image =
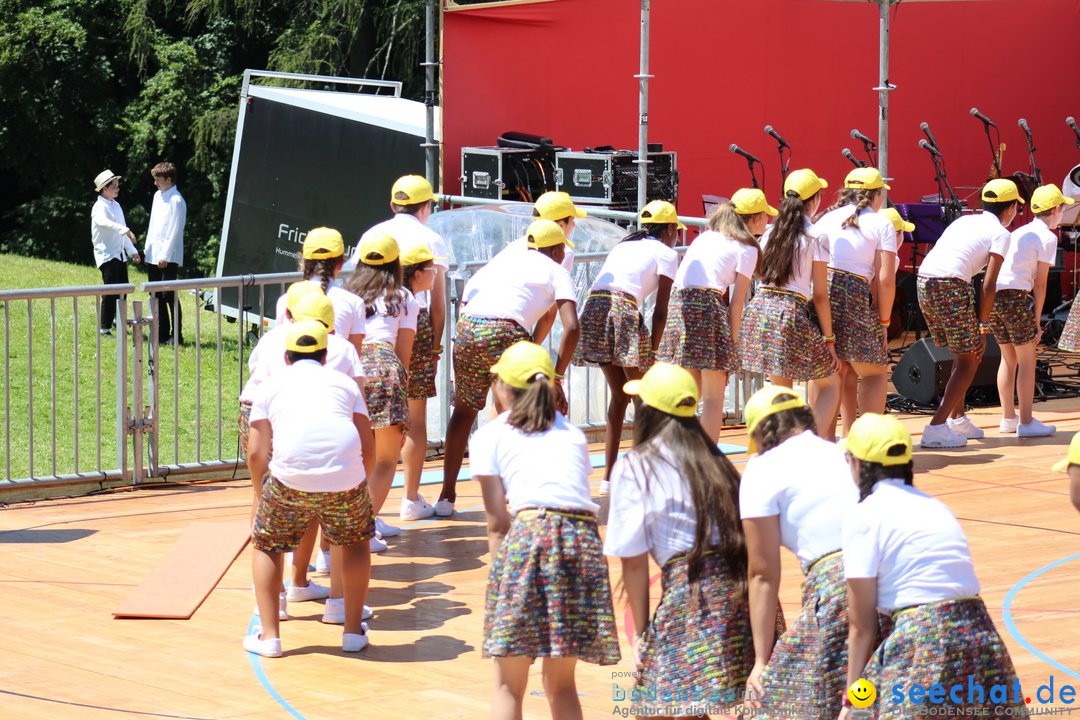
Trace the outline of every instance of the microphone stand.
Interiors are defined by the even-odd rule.
[[[788,152],[785,157],[785,150],[786,146],[782,143],[778,143],[778,149],[781,177],[781,186],[785,182],[789,171],[791,155],[791,149],[787,148]]]
[[[1033,142],[1033,138],[1031,132],[1025,132],[1025,136],[1029,157],[1029,162],[1032,173],[1038,185],[1042,185],[1042,179],[1041,172],[1036,163],[1036,149]]]
[[[940,154],[930,153],[935,170],[935,181],[938,185],[939,195],[942,201],[945,225],[947,226],[962,214],[962,206],[947,177],[943,159]]]
[[[762,185],[760,184],[754,169],[755,161],[750,158],[746,158],[747,160],[748,168],[751,175],[753,188],[762,189]]]
[[[983,125],[991,153],[993,166],[995,170],[995,178],[1002,178],[1002,171],[995,144],[990,132],[990,125],[984,122]]]
[[[876,144],[871,142],[861,141],[863,145],[865,153],[870,161],[869,166],[874,167],[878,167],[878,160],[876,152]]]

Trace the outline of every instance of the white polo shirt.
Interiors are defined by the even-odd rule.
[[[521,237],[514,240],[501,250],[493,257],[489,260],[489,264],[508,261],[512,262],[516,259],[518,259],[520,254],[529,251],[528,242],[527,237]],[[566,246],[563,260],[560,264],[569,272],[572,272],[575,258],[575,252],[568,246]]]
[[[363,301],[356,295],[350,291],[340,286],[339,281],[335,280],[328,285],[326,292],[327,297],[331,302],[334,312],[334,333],[346,339],[353,335],[362,335],[366,333],[365,307]],[[275,309],[276,324],[289,324],[286,317],[287,301],[286,295],[281,295],[278,299]],[[320,282],[316,277],[310,282]]]
[[[844,227],[844,223],[855,213],[856,205],[848,205],[833,210],[824,215],[814,226],[829,239],[830,257],[829,267],[858,275],[870,281],[874,275],[874,267],[878,251],[897,252],[896,232],[891,221],[868,208],[864,208],[858,215],[859,227]]]
[[[253,401],[258,387],[288,367],[285,361],[287,326],[282,325],[274,328],[261,337],[248,358],[249,378],[240,395],[240,401]],[[328,335],[327,354],[325,367],[338,371],[351,378],[360,379],[365,377],[360,358],[353,344],[335,333]]]
[[[617,461],[612,470],[609,514],[604,551],[608,556],[633,557],[648,552],[661,568],[673,557],[687,552],[694,547],[697,518],[692,494],[668,448],[661,448],[661,460],[647,463],[638,450],[632,450]],[[719,533],[714,533],[712,544],[719,544]],[[655,447],[656,439],[649,441]]]
[[[758,262],[759,252],[758,248],[737,241],[719,232],[709,230],[702,233],[690,244],[680,264],[674,279],[674,287],[688,289],[702,288],[723,291],[736,282],[736,275],[741,275],[752,280]]]
[[[970,281],[986,267],[991,253],[1004,257],[1008,249],[1011,234],[992,213],[983,211],[976,214],[960,217],[949,225],[923,260],[918,270],[918,276],[929,278],[954,278]]]
[[[353,414],[368,415],[362,392],[354,380],[337,371],[326,368],[312,360],[302,360],[289,366],[261,387],[254,400],[250,418],[252,422],[268,418],[273,432],[273,454],[269,465],[272,475],[288,487],[305,492],[338,492],[352,489],[366,480],[360,438],[353,421]]]
[[[799,240],[799,247],[794,264],[792,277],[788,281],[781,289],[797,293],[808,299],[812,297],[812,282],[813,262],[830,262],[830,239],[819,230],[815,228],[809,217],[803,216],[804,226],[803,234]],[[774,224],[769,226],[760,241],[763,252],[775,227]]]
[[[898,480],[885,480],[876,484],[871,495],[849,512],[843,526],[843,550],[846,579],[877,578],[878,608],[883,614],[899,608],[976,595],[981,589],[974,570],[967,540],[956,518],[944,503]]]
[[[560,300],[576,301],[577,297],[569,273],[547,256],[535,250],[530,250],[516,258],[513,264],[488,265],[480,269],[472,279],[473,294],[463,309],[465,315],[476,318],[498,318],[514,320],[531,333],[537,322],[552,305]]]
[[[543,433],[526,434],[506,423],[508,411],[477,430],[469,440],[470,465],[472,476],[497,476],[501,478],[512,515],[525,508],[544,508],[574,510],[595,514],[600,508],[591,498],[588,478],[591,470],[586,439],[582,431],[570,423],[561,413],[557,413],[553,426]]]
[[[389,234],[403,247],[418,242],[424,242],[435,258],[433,264],[444,269],[448,269],[449,250],[445,240],[435,231],[424,224],[414,215],[407,213],[397,213],[389,219],[373,226],[361,236],[361,243],[365,237],[378,232]],[[430,308],[430,291],[424,291],[417,294],[415,298],[420,308]],[[360,263],[360,243],[358,243],[355,251],[345,267],[350,271]]]
[[[1013,289],[1032,292],[1039,262],[1052,266],[1056,263],[1058,238],[1043,220],[1037,218],[1011,233],[1009,244],[997,281],[996,290]]]
[[[419,310],[419,306],[409,290],[402,288],[404,300],[398,303],[395,315],[389,315],[384,296],[375,301],[375,313],[366,319],[366,333],[364,339],[365,344],[373,342],[384,342],[395,346],[400,330],[416,330]]]
[[[836,444],[823,440],[811,431],[807,430],[765,453],[752,457],[743,471],[740,489],[740,514],[743,519],[779,516],[782,545],[792,551],[799,559],[804,570],[813,562],[841,548],[843,520],[857,504],[858,495],[845,454]]]
[[[110,200],[99,194],[92,208],[91,215],[91,231],[95,265],[99,268],[111,259],[119,259],[123,261],[137,254],[137,250],[126,234],[129,230],[121,207],[115,200]]]
[[[657,291],[661,275],[674,280],[678,269],[679,260],[676,251],[651,236],[637,240],[624,240],[612,248],[600,269],[598,275],[589,292],[606,291],[619,291],[632,295],[640,308],[647,298]]]

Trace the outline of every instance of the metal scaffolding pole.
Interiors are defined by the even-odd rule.
[[[638,158],[636,162],[638,166],[638,211],[648,202],[647,194],[648,160],[648,141],[649,81],[653,76],[649,74],[649,24],[651,12],[651,0],[641,0],[640,64],[639,74],[634,77],[639,80],[639,121]]]
[[[425,70],[426,133],[424,146],[425,152],[426,177],[433,187],[439,189],[438,176],[438,152],[439,144],[435,139],[436,73],[436,69],[439,64],[435,58],[435,38],[437,9],[436,4],[437,0],[427,0],[425,15],[425,60],[422,64]]]
[[[871,0],[879,5],[879,79],[878,86],[873,89],[879,94],[878,161],[878,168],[883,177],[888,177],[889,139],[889,93],[896,88],[889,81],[890,37],[890,9],[895,0]]]

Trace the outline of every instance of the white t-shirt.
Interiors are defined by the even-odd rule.
[[[401,247],[423,241],[435,257],[433,264],[444,269],[448,269],[449,250],[445,240],[435,231],[419,221],[416,216],[408,213],[397,213],[391,218],[373,226],[361,236],[361,241],[370,234],[380,232],[388,234],[396,240]],[[420,308],[430,308],[430,291],[424,291],[416,295],[416,300]],[[360,261],[359,254],[360,243],[358,243],[354,252],[346,266],[349,271],[355,268]]]
[[[740,514],[743,519],[779,516],[782,545],[797,555],[805,571],[809,564],[841,548],[843,518],[852,511],[858,501],[858,493],[843,451],[835,444],[824,440],[808,430],[759,455],[751,458],[743,472],[740,488]]]
[[[363,301],[356,295],[350,291],[342,288],[336,279],[329,284],[325,294],[331,302],[334,312],[334,330],[337,335],[346,339],[353,335],[365,335],[365,309]],[[283,295],[278,298],[275,310],[276,325],[289,324],[286,317],[287,297]]]
[[[271,378],[288,366],[285,361],[287,326],[281,325],[264,334],[248,357],[249,377],[240,395],[240,400],[252,401],[257,393],[258,386]],[[338,371],[352,378],[365,378],[360,358],[353,344],[335,333],[328,335],[327,353],[325,367]]]
[[[981,589],[974,570],[966,537],[952,512],[940,501],[898,480],[885,480],[876,484],[873,493],[850,511],[843,525],[843,550],[846,579],[877,578],[878,608],[884,614],[899,608],[976,595]]]
[[[558,300],[576,301],[577,297],[569,273],[547,256],[535,250],[531,250],[516,258],[513,264],[486,265],[472,277],[473,293],[464,308],[464,314],[476,318],[502,318],[514,320],[530,333],[540,318]]]
[[[798,293],[807,299],[811,298],[813,262],[828,262],[830,258],[830,249],[829,238],[819,230],[815,228],[809,217],[804,216],[804,232],[799,241],[799,249],[794,263],[792,276],[782,289]],[[770,225],[760,240],[761,247],[764,251],[775,227],[775,225]]]
[[[404,301],[398,304],[397,314],[393,316],[387,314],[387,307],[383,296],[375,301],[375,313],[366,320],[366,332],[364,340],[365,344],[372,342],[383,342],[396,345],[399,330],[416,330],[419,311],[419,307],[411,292],[403,287]]]
[[[1057,258],[1057,236],[1041,219],[1037,218],[1012,233],[996,285],[996,290],[1016,289],[1030,292],[1033,288],[1039,262],[1053,266]]]
[[[897,252],[896,233],[891,221],[868,208],[863,208],[858,217],[859,227],[842,226],[855,212],[856,206],[849,205],[832,210],[822,217],[814,226],[829,238],[830,258],[829,267],[852,273],[871,280],[874,274],[874,266],[878,251]]]
[[[525,508],[543,508],[575,510],[596,514],[600,507],[591,500],[588,478],[591,470],[586,439],[582,431],[570,423],[561,413],[557,413],[553,426],[543,433],[526,435],[506,422],[510,412],[506,412],[477,430],[469,440],[470,465],[472,476],[497,476],[501,478],[512,515]]]
[[[737,274],[752,280],[757,265],[759,253],[758,248],[750,246],[732,239],[721,233],[711,230],[702,233],[690,244],[674,278],[674,288],[700,288],[726,291],[728,287],[735,283]]]
[[[661,449],[661,458],[653,459],[651,468],[638,451],[631,451],[617,461],[612,471],[609,516],[604,551],[608,555],[620,557],[633,557],[648,552],[661,567],[674,556],[687,552],[694,547],[696,528],[696,512],[691,492],[684,478],[677,468],[668,450]],[[715,532],[712,545],[718,544],[719,536]]]
[[[369,415],[362,393],[354,380],[337,371],[326,368],[312,360],[302,360],[287,367],[262,386],[254,399],[250,418],[252,422],[269,418],[273,434],[273,452],[269,467],[273,476],[289,487],[306,492],[338,492],[353,488],[366,480],[360,438],[353,421],[353,414]]]
[[[927,253],[918,270],[918,276],[929,278],[956,278],[969,281],[986,267],[990,252],[1005,257],[1009,245],[1010,233],[992,213],[983,211],[976,214],[960,217],[947,227],[932,249]]]
[[[521,253],[527,252],[529,250],[527,237],[522,237],[514,240],[496,254],[489,262],[490,263],[505,261],[513,261],[519,257]],[[568,246],[566,246],[563,260],[560,264],[569,272],[572,272],[574,263],[575,255],[574,251]]]
[[[618,243],[609,253],[601,267],[598,275],[592,286],[591,291],[618,291],[630,294],[635,298],[639,307],[658,289],[660,275],[674,280],[678,269],[679,260],[676,252],[655,238],[647,237],[639,240],[628,240]]]

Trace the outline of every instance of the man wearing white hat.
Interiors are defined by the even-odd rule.
[[[101,272],[104,285],[128,283],[126,261],[129,257],[137,263],[141,262],[141,256],[133,243],[137,237],[127,226],[122,209],[116,201],[119,191],[119,176],[105,169],[95,177],[94,186],[98,196],[91,211],[91,231],[95,263]],[[123,296],[115,295],[102,296],[102,305],[100,317],[100,333],[104,336],[110,336],[116,313],[116,303]]]

